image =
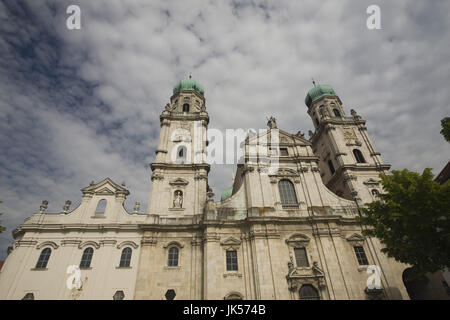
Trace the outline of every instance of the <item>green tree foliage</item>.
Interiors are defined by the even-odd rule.
[[[4,231],[5,229],[6,231],[6,228],[2,226],[1,225],[0,223],[0,233]],[[1,199],[0,201],[0,205],[2,203]],[[2,214],[0,211],[0,218]],[[1,224],[1,220],[0,222]]]
[[[444,137],[446,140],[446,141],[450,142],[450,117],[446,117],[441,120],[441,124],[442,128],[440,132]]]
[[[434,181],[431,169],[426,168],[422,175],[405,169],[401,171],[393,171],[391,176],[381,176],[382,183],[385,193],[380,194],[380,200],[371,203],[362,209],[363,215],[360,222],[370,227],[362,233],[368,236],[377,237],[385,247],[382,251],[401,262],[413,265],[416,275],[421,275],[427,272],[434,272],[450,266],[450,183],[440,184]]]

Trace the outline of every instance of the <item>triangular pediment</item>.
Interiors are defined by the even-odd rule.
[[[241,241],[240,240],[233,237],[229,237],[220,243],[222,244],[220,245],[230,245],[228,246],[240,245],[241,243]]]
[[[278,142],[280,145],[285,144],[301,144],[312,145],[309,141],[299,135],[289,133],[280,129],[270,129],[265,132],[251,136],[246,139],[246,142],[251,143],[256,143],[257,140],[261,144],[269,144],[272,142],[277,143],[276,135],[278,135]],[[272,137],[275,141],[271,141]]]
[[[114,182],[109,178],[107,178],[96,184],[92,182],[89,186],[82,189],[81,190],[83,194],[89,194],[110,195],[119,194],[121,193],[127,195],[129,194],[129,191],[124,187],[119,185]]]

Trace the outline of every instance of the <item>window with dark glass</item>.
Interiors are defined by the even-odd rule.
[[[80,268],[88,268],[90,267],[93,254],[93,248],[89,248],[91,247],[87,248],[83,251],[82,258],[80,264]]]
[[[341,115],[339,111],[340,110],[334,109],[333,108],[333,112],[336,117],[341,117]]]
[[[130,266],[132,251],[132,249],[128,247],[122,250],[121,256],[120,263],[119,267],[128,267]]]
[[[280,155],[283,156],[288,156],[288,149],[286,148],[280,148]]]
[[[189,104],[183,104],[183,112],[189,112]]]
[[[332,175],[335,173],[335,169],[333,164],[331,160],[328,160],[328,165]]]
[[[355,150],[354,148],[353,153],[357,162],[360,163],[364,163],[366,162],[360,150],[356,149]]]
[[[283,206],[298,206],[297,198],[295,193],[295,189],[293,183],[288,180],[284,179],[278,182],[278,184],[281,202]]]
[[[229,250],[227,251],[226,252],[226,261],[227,271],[234,271],[238,270],[237,253],[237,251],[235,250]]]
[[[178,266],[178,260],[179,252],[178,248],[174,247],[173,247],[169,249],[168,260],[168,266]]]
[[[305,248],[294,248],[294,253],[297,265],[297,267],[309,267],[309,265]]]
[[[368,265],[368,261],[363,247],[361,246],[355,246],[354,249],[358,262],[361,265]]]
[[[35,268],[40,269],[45,269],[49,260],[51,253],[51,249],[49,248],[45,248],[41,253],[39,257],[38,261]]]
[[[316,288],[309,284],[303,284],[301,288],[299,294],[301,300],[320,300],[320,296]]]

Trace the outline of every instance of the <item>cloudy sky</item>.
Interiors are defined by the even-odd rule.
[[[440,119],[450,114],[450,1],[419,1],[407,0],[385,1],[314,1],[152,1],[0,0],[0,192],[2,223],[8,229],[0,235],[0,259],[5,258],[7,246],[12,242],[11,231],[37,210],[43,198],[49,200],[49,212],[59,212],[68,198],[74,208],[81,200],[81,188],[108,177],[120,184],[124,180],[131,193],[125,204],[130,211],[135,201],[141,201],[142,212],[146,209],[151,182],[149,165],[153,160],[159,132],[159,116],[176,83],[190,74],[204,86],[211,128],[265,128],[267,115],[276,116],[278,127],[289,132],[308,131],[312,126],[303,101],[311,86],[311,76],[319,83],[332,85],[342,100],[347,114],[352,107],[366,119],[369,132],[383,159],[395,169],[407,168],[416,172],[430,166],[436,175],[450,159],[450,146],[440,134]],[[209,182],[217,196],[230,185],[235,166],[215,166],[211,170]],[[372,4],[380,5],[382,30],[367,30],[367,7]],[[75,3],[81,8],[81,30],[68,30],[66,8]]]

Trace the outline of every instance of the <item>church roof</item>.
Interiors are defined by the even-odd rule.
[[[315,101],[325,96],[337,96],[337,95],[333,88],[329,85],[316,85],[311,89],[310,89],[305,99],[305,103],[308,107]]]
[[[204,90],[203,86],[196,81],[189,77],[189,79],[186,79],[182,80],[175,85],[173,89],[173,94],[179,93],[181,91],[194,91],[196,92],[202,96],[204,95]]]

